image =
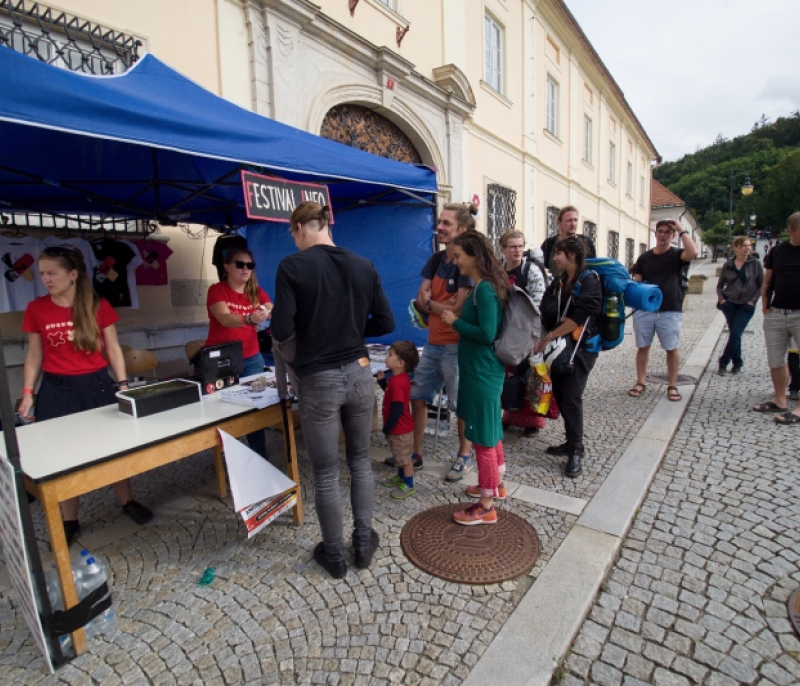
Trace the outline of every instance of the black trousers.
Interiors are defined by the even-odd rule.
[[[581,350],[576,354],[572,374],[552,375],[553,393],[558,405],[559,410],[564,421],[567,443],[574,446],[583,443],[583,394],[589,375],[597,360],[598,355]]]
[[[789,389],[794,392],[800,391],[800,354],[790,352],[788,355],[788,364],[790,376]]]

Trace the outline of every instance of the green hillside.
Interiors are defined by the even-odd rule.
[[[654,169],[654,177],[688,203],[711,239],[714,234],[726,235],[731,179],[731,173],[736,171],[734,182],[734,210],[735,226],[739,226],[743,218],[754,212],[757,216],[757,226],[784,229],[787,216],[800,209],[800,111],[771,123],[763,116],[747,134],[728,140],[720,135],[714,143],[674,162],[667,162]],[[739,192],[748,173],[755,189],[751,195],[745,197]],[[734,229],[734,235],[741,232]]]

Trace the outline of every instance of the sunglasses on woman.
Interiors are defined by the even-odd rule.
[[[240,270],[247,269],[252,271],[255,267],[255,263],[251,261],[246,261],[236,260],[232,263]]]

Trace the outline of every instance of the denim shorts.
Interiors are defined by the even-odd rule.
[[[678,348],[682,323],[682,312],[667,311],[663,312],[647,312],[638,310],[633,313],[633,320],[636,348],[650,347],[657,333],[661,347],[667,352]]]
[[[768,366],[772,369],[785,366],[792,339],[796,341],[800,340],[800,311],[784,311],[773,309],[769,313],[765,313],[763,319],[763,325],[767,354]]]
[[[428,343],[424,346],[419,364],[416,368],[411,388],[411,400],[424,400],[428,403],[432,403],[435,395],[444,387],[446,387],[449,408],[455,413],[457,400],[459,379],[458,356],[458,344],[436,345]]]

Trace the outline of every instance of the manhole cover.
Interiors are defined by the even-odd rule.
[[[645,377],[648,383],[659,384],[668,384],[668,376],[665,374],[649,374]],[[679,374],[677,378],[677,385],[696,385],[697,379],[694,377],[687,375]]]
[[[515,578],[529,571],[533,566],[539,554],[539,541],[535,530],[520,517],[498,508],[498,522],[493,525],[466,526],[455,523],[452,518],[453,513],[465,507],[463,503],[438,506],[416,515],[405,526],[401,535],[401,544],[406,555],[416,566],[433,575],[446,580],[468,584],[492,584]]]
[[[790,620],[797,634],[800,634],[800,588],[797,588],[791,595],[787,603],[787,606]]]

